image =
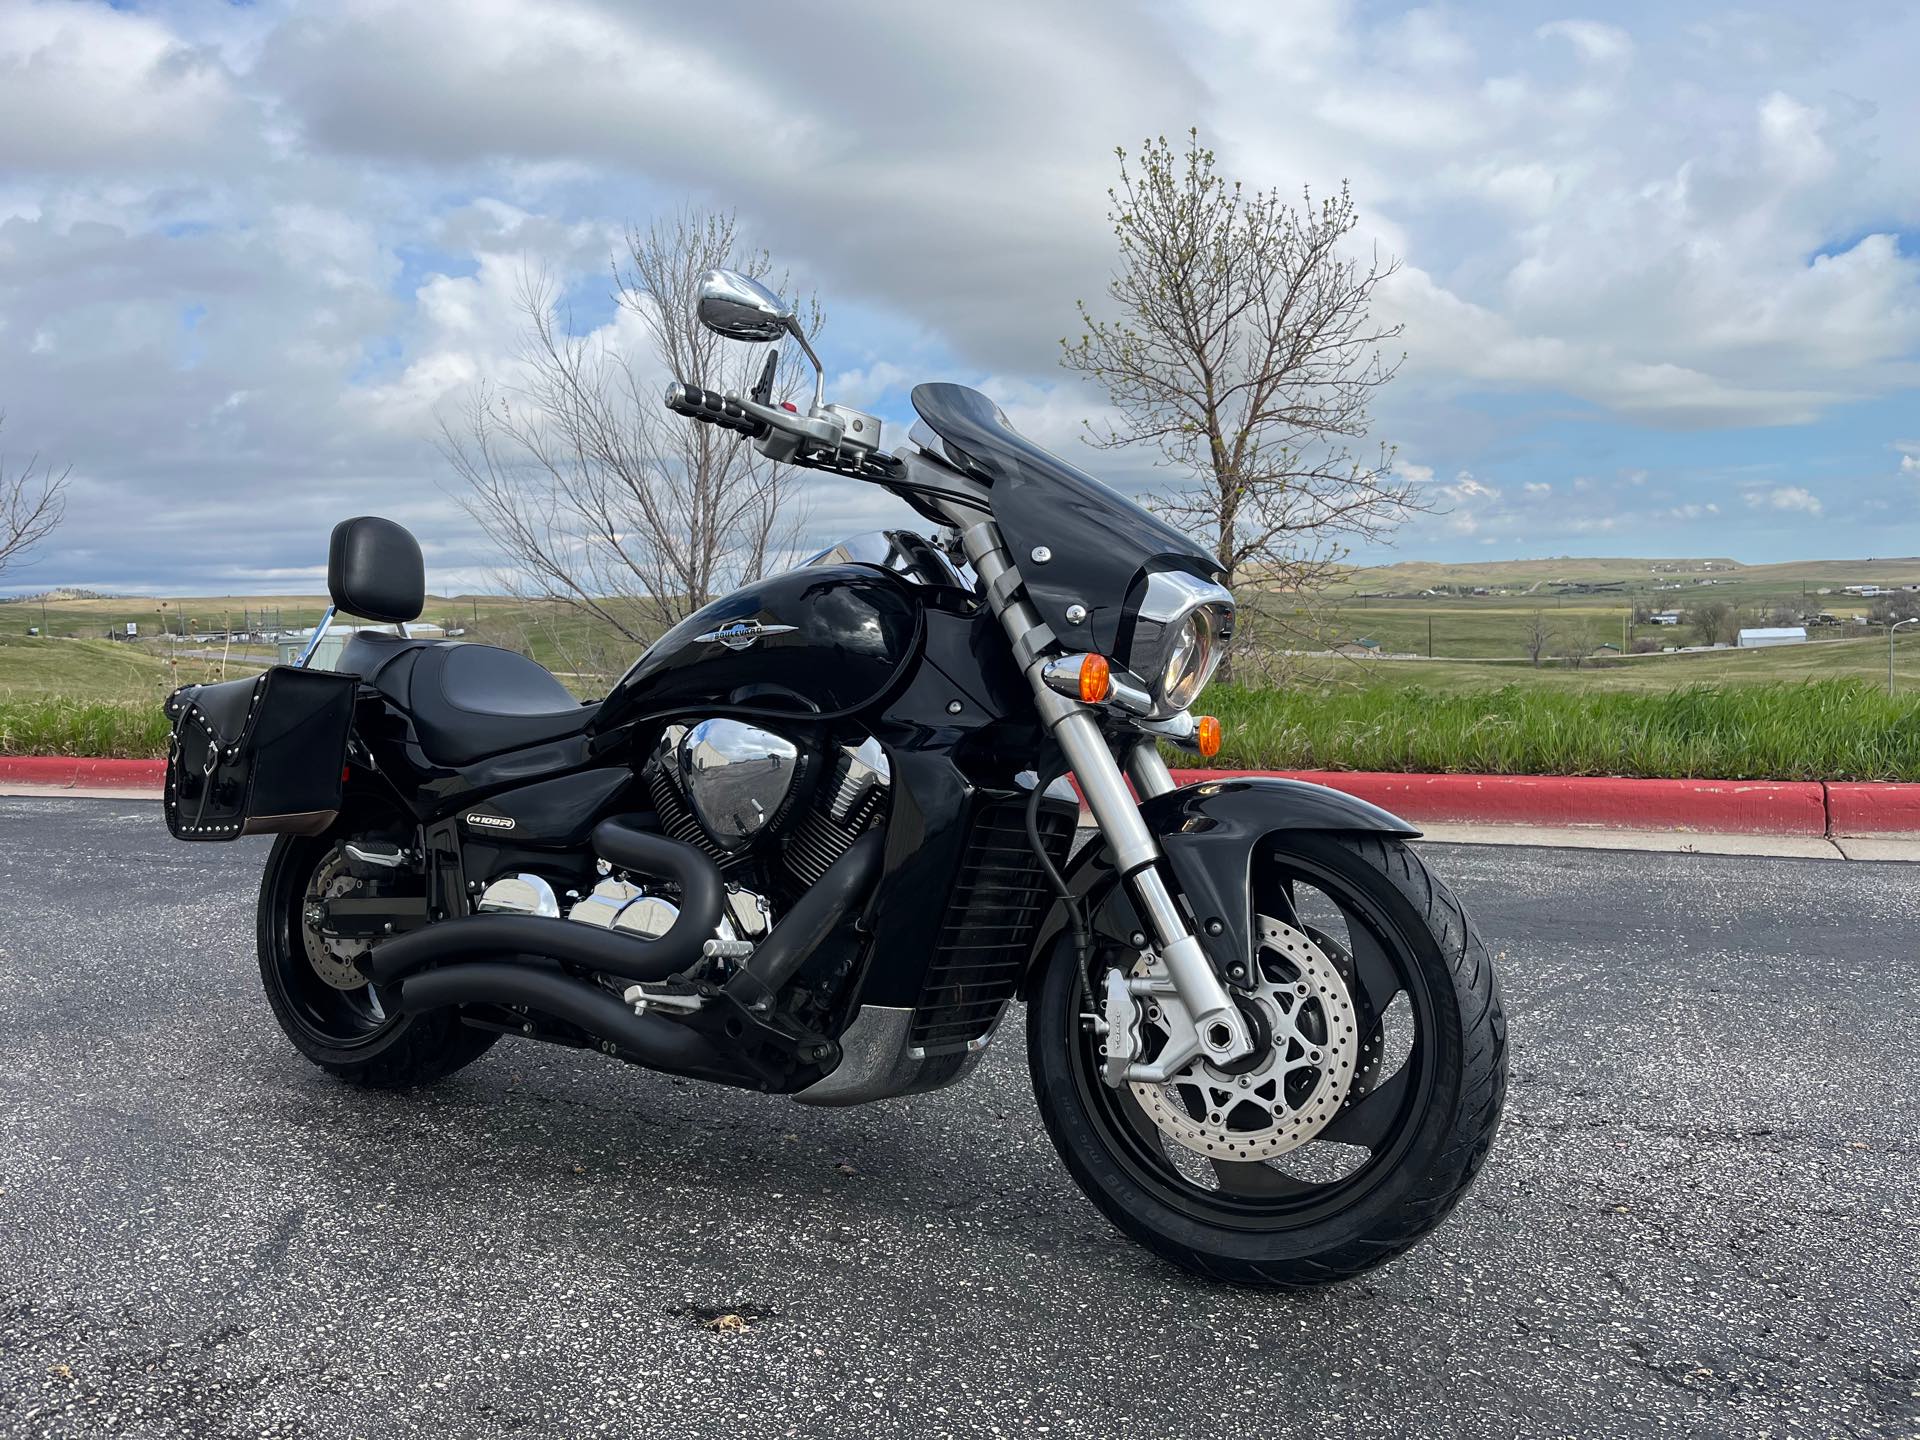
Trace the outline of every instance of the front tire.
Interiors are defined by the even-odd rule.
[[[1399,1255],[1432,1231],[1470,1188],[1496,1133],[1506,1085],[1506,1028],[1489,955],[1459,903],[1403,843],[1373,836],[1300,832],[1280,836],[1254,866],[1255,912],[1277,916],[1314,941],[1345,978],[1363,1034],[1353,1084],[1338,1113],[1298,1149],[1254,1163],[1202,1156],[1157,1125],[1129,1088],[1104,1084],[1084,979],[1066,946],[1055,954],[1035,990],[1029,1018],[1029,1060],[1038,1104],[1050,1136],[1073,1178],[1115,1226],[1168,1260],[1196,1273],[1236,1283],[1281,1288],[1314,1287],[1352,1278]]]
[[[348,1082],[369,1088],[401,1089],[433,1083],[481,1057],[499,1035],[462,1024],[451,1009],[408,1016],[386,1015],[371,987],[348,990],[326,980],[323,967],[339,976],[339,968],[315,963],[312,947],[318,937],[306,931],[303,911],[317,880],[335,860],[342,837],[279,836],[273,845],[262,880],[257,909],[258,958],[263,987],[274,1017],[297,1050],[316,1066]]]

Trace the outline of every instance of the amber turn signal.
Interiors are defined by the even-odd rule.
[[[1089,653],[1082,657],[1079,669],[1078,684],[1080,699],[1085,703],[1092,704],[1105,702],[1111,694],[1111,678],[1109,662],[1101,655]]]
[[[1196,718],[1195,741],[1199,753],[1209,761],[1220,751],[1222,740],[1222,729],[1220,721],[1212,715],[1203,715]]]

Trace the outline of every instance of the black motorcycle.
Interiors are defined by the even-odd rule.
[[[1217,561],[1190,539],[1017,434],[987,396],[950,383],[918,386],[907,443],[884,451],[879,419],[823,400],[823,376],[788,306],[748,277],[716,270],[702,280],[700,319],[733,340],[798,340],[817,371],[810,408],[775,403],[766,373],[747,398],[674,384],[669,409],[744,437],[769,459],[878,484],[940,528],[865,535],[709,604],[656,641],[601,701],[581,703],[534,661],[504,649],[408,635],[425,602],[421,550],[404,528],[378,517],[345,520],[331,536],[328,616],[296,665],[175,693],[165,804],[170,830],[184,841],[276,834],[258,897],[258,960],[270,1007],[296,1048],[331,1074],[381,1088],[427,1084],[473,1061],[503,1034],[585,1048],[658,1070],[844,1107],[951,1085],[974,1069],[1015,999],[1025,999],[1028,1058],[1040,1113],[1071,1175],[1115,1225],[1181,1266],[1233,1281],[1293,1287],[1335,1281],[1390,1259],[1435,1227],[1472,1182],[1496,1131],[1505,1085],[1505,1028],[1488,953],[1459,904],[1406,844],[1418,832],[1387,812],[1327,788],[1276,779],[1226,779],[1176,787],[1160,748],[1217,749],[1218,724],[1192,713],[1235,623]],[[393,627],[355,630],[330,672],[308,664],[335,610]],[[1080,801],[1091,811],[1093,833],[1076,847]]]

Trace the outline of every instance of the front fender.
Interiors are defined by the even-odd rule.
[[[1293,831],[1364,832],[1414,839],[1420,831],[1381,807],[1326,786],[1278,777],[1240,777],[1201,781],[1144,801],[1139,811],[1162,848],[1175,889],[1184,895],[1197,922],[1198,938],[1221,973],[1252,953],[1252,860],[1257,847],[1271,835]],[[1097,838],[1075,854],[1064,877],[1071,892],[1087,906],[1097,936],[1125,947],[1142,928],[1107,845]],[[1063,907],[1056,906],[1035,947],[1036,956],[1046,954],[1067,926]]]

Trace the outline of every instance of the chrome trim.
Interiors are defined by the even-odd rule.
[[[407,851],[397,847],[391,851],[370,850],[359,844],[350,841],[343,844],[343,852],[348,858],[368,865],[392,869],[402,867],[408,859]]]
[[[767,624],[752,618],[730,622],[694,637],[695,643],[717,643],[732,651],[740,651],[750,648],[763,637],[793,632],[799,627],[782,624]]]
[[[829,817],[837,824],[845,824],[858,804],[872,791],[890,786],[891,778],[890,763],[884,749],[877,740],[869,736],[857,746],[843,746],[846,767],[829,805]]]
[[[741,848],[759,832],[786,801],[798,772],[799,749],[793,742],[773,732],[728,718],[705,719],[690,729],[677,747],[676,757],[682,786],[701,824],[716,843],[728,850]]]
[[[609,876],[600,880],[589,894],[575,903],[567,912],[570,920],[606,929],[611,928],[623,909],[641,897],[643,893],[638,885]]]
[[[1086,662],[1091,656],[1081,653],[1053,657],[1041,662],[1041,678],[1052,690],[1071,699],[1081,699],[1081,675]]]
[[[697,290],[696,311],[699,321],[710,330],[728,339],[763,343],[781,339],[796,316],[794,310],[781,297],[752,277],[729,269],[713,269],[702,273]]]
[[[1209,606],[1220,616],[1214,637],[1214,654],[1197,694],[1204,689],[1231,635],[1235,604],[1232,593],[1222,585],[1179,571],[1155,571],[1149,575],[1146,591],[1135,613],[1132,640],[1125,655],[1117,657],[1150,694],[1152,705],[1146,713],[1157,719],[1177,713],[1163,690],[1165,668],[1174,641],[1192,614]]]
[[[561,915],[561,908],[551,885],[541,877],[525,872],[495,879],[486,886],[476,907],[477,912],[526,915],[558,919]]]
[[[1148,738],[1135,742],[1128,750],[1126,767],[1138,793],[1144,798],[1170,793],[1177,787],[1154,739]],[[1189,716],[1189,729],[1193,725]]]
[[[316,626],[312,637],[300,655],[294,662],[294,668],[306,668],[321,642],[337,613],[337,607],[330,603]]]
[[[731,269],[712,269],[702,274],[697,290],[696,313],[703,326],[726,338],[757,343],[775,342],[790,334],[816,371],[811,417],[824,418],[824,369],[801,328],[794,307],[756,279]],[[764,418],[777,417],[776,423],[786,424],[795,417],[743,401]]]
[[[671,902],[659,896],[642,894],[624,906],[612,923],[611,928],[636,935],[648,940],[658,939],[668,933],[679,918],[679,908]]]

